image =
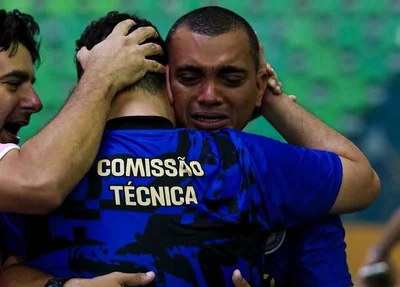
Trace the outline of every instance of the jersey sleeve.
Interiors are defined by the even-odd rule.
[[[300,227],[294,228],[289,236],[293,236],[293,260],[294,260],[291,286],[308,287],[308,286],[323,287],[335,287],[339,286],[344,287],[353,286],[347,262],[345,238],[345,231],[339,216],[328,216],[321,219]]]
[[[289,228],[326,215],[330,211],[338,196],[342,180],[342,164],[339,156],[331,152],[309,149],[284,143],[264,137],[243,133],[242,140],[246,154],[254,171],[258,188],[261,192],[260,201],[272,224],[279,225]]]
[[[0,144],[0,161],[10,150],[15,149],[19,149],[19,147],[17,145],[13,144]]]

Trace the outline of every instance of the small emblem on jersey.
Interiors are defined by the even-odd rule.
[[[286,234],[286,231],[284,230],[280,231],[278,231],[271,233],[266,242],[265,253],[265,255],[271,254],[272,253],[279,249],[283,242],[284,242]]]
[[[270,275],[268,274],[264,274],[263,277],[263,286],[268,287],[275,287],[275,282],[274,278]]]

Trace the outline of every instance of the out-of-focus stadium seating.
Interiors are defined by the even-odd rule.
[[[260,37],[265,48],[267,59],[273,65],[284,85],[284,90],[288,93],[297,95],[299,103],[330,125],[353,139],[367,154],[381,177],[383,185],[382,194],[375,204],[367,211],[345,217],[349,220],[376,221],[385,222],[398,205],[400,162],[400,131],[393,126],[400,120],[398,109],[400,102],[400,78],[398,74],[400,65],[400,54],[398,48],[400,41],[400,1],[396,0],[218,0],[73,0],[1,0],[1,7],[8,9],[17,8],[35,16],[42,28],[42,66],[38,70],[36,87],[44,102],[44,111],[33,117],[32,125],[22,131],[22,138],[26,140],[35,133],[56,114],[72,89],[76,81],[74,61],[74,42],[89,22],[113,10],[137,14],[147,18],[159,27],[161,34],[165,36],[173,21],[186,12],[205,5],[219,5],[233,10],[249,20]],[[350,262],[358,261],[351,266],[353,275],[359,266],[366,247],[357,253],[358,242],[364,240],[355,236],[360,232],[350,229],[349,238]],[[262,119],[257,119],[247,126],[247,131],[280,139],[279,135]]]
[[[346,115],[361,116],[369,106],[369,86],[372,79],[378,85],[385,80],[390,70],[388,59],[395,48],[394,38],[397,27],[398,6],[395,1],[351,0],[344,1],[326,0],[316,2],[308,0],[252,1],[215,1],[207,0],[185,1],[174,0],[138,1],[110,1],[106,0],[96,1],[2,0],[6,9],[17,8],[35,15],[42,27],[44,64],[38,72],[38,89],[46,105],[46,112],[36,116],[36,125],[26,130],[24,136],[30,136],[48,119],[63,102],[75,80],[73,63],[74,41],[89,21],[111,10],[136,12],[154,22],[164,35],[175,19],[187,11],[205,5],[219,5],[232,9],[248,19],[260,36],[265,47],[268,60],[274,65],[285,85],[285,90],[298,96],[299,102],[321,117],[330,125],[340,130],[358,134],[360,130],[347,130]],[[248,126],[249,131],[280,138],[261,118]]]
[[[385,101],[385,86],[388,79],[399,66],[396,61],[400,62],[396,42],[400,6],[398,1],[382,0],[321,0],[317,1],[305,0],[248,0],[195,0],[191,1],[169,0],[142,1],[136,0],[71,0],[67,1],[45,0],[2,0],[2,7],[9,9],[17,8],[34,15],[40,24],[42,31],[42,53],[43,63],[37,72],[38,81],[36,87],[44,102],[44,112],[34,116],[31,126],[23,131],[22,136],[24,141],[35,133],[56,114],[72,89],[76,79],[73,60],[74,54],[74,42],[89,22],[112,10],[135,13],[147,18],[157,25],[161,33],[165,36],[173,21],[186,12],[203,5],[219,5],[233,10],[249,20],[260,37],[264,45],[268,61],[272,63],[284,84],[284,91],[297,95],[299,103],[324,120],[329,125],[360,141],[363,135],[368,133],[369,126],[364,124],[366,118],[371,111],[380,107]],[[280,139],[279,135],[262,119],[258,119],[247,126],[247,131]],[[382,220],[387,218],[394,207],[388,209],[380,215],[377,206],[369,211],[365,219]],[[355,219],[364,219],[362,213],[348,218]]]

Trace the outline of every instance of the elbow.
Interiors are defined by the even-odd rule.
[[[342,183],[340,193],[330,213],[331,214],[338,214],[353,213],[367,209],[376,199],[380,193],[381,185],[379,177],[367,161],[366,160],[360,163],[352,164],[346,163],[347,172]]]
[[[39,208],[37,214],[44,215],[50,214],[51,213],[56,210],[62,205],[63,201],[60,197],[55,194],[56,190],[51,189],[47,189],[42,196],[41,201],[39,204]]]
[[[380,179],[377,173],[371,168],[371,171],[368,177],[369,178],[365,180],[365,186],[363,199],[361,202],[360,210],[363,210],[369,207],[375,201],[379,194],[380,193],[381,185]]]
[[[39,179],[30,180],[24,186],[23,190],[25,190],[24,194],[28,196],[25,196],[27,205],[26,207],[27,209],[25,213],[43,215],[49,214],[59,208],[62,204],[64,200],[62,196],[61,190],[57,189],[59,188],[52,180],[48,180],[43,178]]]
[[[373,170],[373,187],[372,194],[373,198],[371,204],[377,198],[380,193],[381,187],[381,182],[379,177],[377,173]]]
[[[60,192],[55,186],[49,185],[48,186],[44,186],[40,190],[40,192],[38,189],[39,198],[38,207],[38,214],[45,215],[51,213],[59,208],[62,204],[64,200],[60,194]]]

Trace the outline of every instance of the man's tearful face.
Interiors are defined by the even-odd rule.
[[[231,128],[242,130],[251,119],[254,109],[260,106],[263,93],[262,78],[258,76],[256,66],[252,56],[249,38],[246,32],[241,30],[229,32],[218,36],[208,36],[197,34],[185,28],[180,28],[175,33],[168,45],[169,68],[167,75],[167,82],[168,92],[173,104],[178,126],[208,131],[217,131],[224,128]]]
[[[22,127],[28,125],[32,114],[39,112],[42,108],[42,103],[34,89],[33,84],[35,80],[34,75],[34,69],[31,56],[29,52],[23,45],[19,43],[17,52],[10,57],[11,46],[9,50],[0,52],[0,143],[13,143],[18,144],[20,140],[17,134]]]

